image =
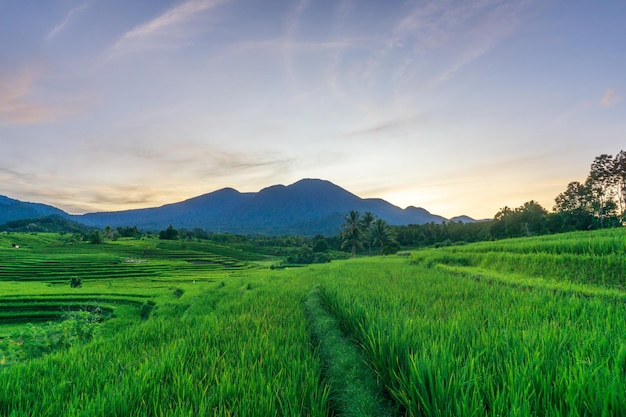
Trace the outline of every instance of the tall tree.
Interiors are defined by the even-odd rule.
[[[368,247],[368,254],[371,255],[371,247],[373,243],[371,238],[371,236],[368,232],[374,221],[376,217],[372,212],[366,211],[363,216],[361,223],[364,236],[366,243]]]
[[[356,255],[356,251],[358,247],[362,247],[362,225],[360,219],[360,213],[357,211],[351,210],[349,214],[343,217],[345,222],[342,226],[342,243],[341,245],[342,249],[348,246],[351,246],[351,252],[353,259]]]
[[[602,154],[594,159],[587,179],[586,184],[590,192],[591,200],[591,205],[596,215],[600,221],[600,227],[604,228],[605,219],[615,214],[616,207],[615,203],[616,189],[616,178],[614,168],[614,161],[612,155]]]
[[[555,198],[555,205],[553,209],[558,220],[558,224],[555,231],[560,232],[572,230],[585,230],[594,227],[594,213],[591,204],[591,196],[590,191],[586,184],[575,181],[569,183],[566,190]]]
[[[545,233],[546,223],[548,212],[538,203],[532,200],[515,210],[520,220],[522,235],[530,236],[533,235],[540,235]]]
[[[509,218],[510,219],[513,213],[513,210],[507,206],[505,206],[498,211],[494,217],[494,220],[490,227],[490,232],[494,238],[503,238],[512,237],[513,233],[512,232]]]
[[[613,172],[615,179],[617,191],[618,205],[620,213],[622,217],[622,221],[626,221],[626,151],[622,150],[614,157],[613,163]]]
[[[385,220],[381,219],[376,219],[371,226],[369,233],[372,239],[373,244],[376,244],[380,246],[380,254],[384,255],[385,244],[386,245],[390,244],[393,240],[393,234],[392,230]]]
[[[589,202],[590,204],[590,196],[588,188],[583,184],[577,181],[569,183],[566,190],[555,198],[555,203],[554,210],[558,212],[576,212],[581,211],[586,212],[590,212]]]

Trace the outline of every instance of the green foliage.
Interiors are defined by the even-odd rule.
[[[323,263],[330,262],[332,258],[330,254],[326,251],[315,251],[310,245],[304,245],[299,248],[294,249],[290,250],[288,255],[286,259],[286,263],[291,264],[304,264]],[[318,250],[320,247],[318,245]]]
[[[276,250],[267,240],[233,239],[233,243],[184,241],[119,239],[98,245],[64,244],[58,235],[0,235],[0,317],[3,323],[14,318],[39,318],[59,312],[59,303],[101,306],[101,316],[115,312],[115,318],[86,327],[61,320],[51,325],[63,330],[48,333],[47,327],[17,323],[2,341],[4,367],[0,367],[0,415],[89,415],[98,416],[187,415],[250,416],[289,415],[326,416],[330,415],[485,416],[509,415],[526,416],[618,415],[626,406],[626,264],[626,235],[622,228],[425,249],[401,256],[367,257],[298,268],[268,269],[282,258],[260,256]],[[72,275],[82,279],[83,287],[69,290],[67,283]],[[284,238],[284,242],[305,243],[311,255],[314,241]],[[57,343],[60,334],[74,335],[71,343]],[[20,250],[11,249],[10,242],[19,243]]]
[[[342,239],[342,249],[348,246],[351,250],[352,257],[356,256],[357,247],[363,247],[362,237],[363,235],[363,231],[361,225],[360,215],[358,211],[351,210],[348,215],[344,216],[345,223],[342,226],[342,233],[341,231]]]
[[[47,232],[70,233],[88,234],[90,230],[88,226],[72,221],[57,214],[38,218],[33,218],[10,221],[0,226],[0,231],[17,232]]]
[[[591,164],[589,175],[583,184],[576,181],[568,184],[567,189],[556,197],[554,209],[558,215],[561,222],[559,231],[578,230],[583,230],[587,228],[595,228],[614,227],[622,223],[619,217],[623,217],[626,212],[626,152],[622,151],[615,156],[604,154],[597,156]]]
[[[497,213],[491,226],[491,236],[497,239],[510,237],[529,236],[541,235],[547,233],[548,229],[547,224],[547,211],[539,204],[531,200],[515,210],[506,207],[502,209]]]
[[[327,241],[323,236],[319,235],[313,239],[313,246],[312,248],[313,252],[317,253],[321,253],[326,252],[329,248],[329,246]]]
[[[592,284],[621,289],[626,289],[626,235],[624,229],[610,229],[590,232],[575,232],[564,234],[522,239],[511,239],[495,242],[488,242],[471,245],[442,248],[436,251],[417,251],[410,257],[415,264],[459,266],[483,269],[505,273],[515,273],[530,277],[534,277],[579,284]]]
[[[456,244],[462,244],[488,240],[492,240],[490,229],[493,221],[486,222],[465,223],[459,222],[445,222],[441,224],[430,223],[421,225],[396,226],[392,227],[395,233],[397,242],[401,245],[411,247],[448,246]]]
[[[385,250],[387,248],[394,242],[394,234],[387,222],[382,219],[377,219],[373,221],[367,230],[368,235],[373,245],[379,245],[380,249],[380,255],[384,255],[386,253]]]
[[[89,236],[89,242],[92,244],[100,244],[104,242],[104,238],[102,234],[99,230],[93,230]]]
[[[166,230],[161,231],[159,234],[159,239],[164,240],[177,240],[179,236],[179,232],[170,225],[169,226]]]
[[[370,212],[366,212],[362,219],[359,212],[354,210],[344,217],[345,222],[342,226],[341,238],[342,238],[341,248],[350,247],[353,259],[356,255],[357,249],[362,248],[367,244],[369,254],[371,255],[371,249],[372,245],[379,245],[380,249],[380,255],[384,255],[386,247],[390,254],[393,247],[397,252],[395,245],[394,232],[384,219],[379,219]]]
[[[117,227],[116,232],[118,237],[131,237],[137,239],[141,237],[142,233],[138,230],[137,226],[132,226],[134,227],[127,226],[129,227]]]
[[[62,322],[50,322],[42,326],[38,326],[28,323],[25,328],[0,341],[0,363],[6,365],[25,360],[37,358],[43,355],[55,352],[62,349],[66,349],[75,344],[87,342],[92,339],[102,318],[101,309],[97,308],[77,311],[71,311],[64,314]]]
[[[362,346],[366,357],[396,403],[410,416],[489,416],[508,415],[529,416],[607,415],[607,410],[622,410],[626,403],[626,378],[622,351],[626,345],[626,310],[621,297],[585,296],[538,287],[523,288],[507,283],[473,279],[474,274],[461,275],[421,264],[409,269],[397,263],[399,259],[386,261],[360,262],[344,266],[341,271],[342,279],[325,282],[321,287],[322,301],[339,321],[342,329]]]
[[[321,380],[321,365],[312,348],[301,301],[311,285],[284,277],[282,272],[270,272],[265,269],[247,275],[245,284],[238,276],[223,275],[228,284],[209,283],[192,295],[178,299],[168,296],[172,304],[159,304],[158,314],[147,321],[56,355],[47,355],[35,361],[15,364],[0,371],[0,415],[26,416],[37,415],[142,416],[146,415],[181,416],[185,415],[242,416],[295,415],[299,416],[324,417],[329,415],[329,386]]]
[[[342,416],[389,416],[394,415],[392,405],[384,394],[382,385],[368,366],[359,347],[350,341],[340,329],[338,320],[334,317],[323,307],[319,288],[315,287],[307,296],[305,300],[305,309],[310,328],[312,338],[323,364],[323,375],[330,385],[330,398],[333,408]]]
[[[148,300],[141,306],[140,311],[140,315],[142,320],[147,320],[152,312],[156,304],[153,300]]]

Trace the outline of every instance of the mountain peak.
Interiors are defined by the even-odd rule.
[[[457,222],[470,223],[474,223],[478,221],[466,215],[460,215],[462,216],[457,216],[450,219],[448,220],[451,222]]]
[[[311,178],[304,178],[290,185],[290,187],[309,185],[328,185],[337,187],[336,186],[336,185],[329,181],[321,179]]]
[[[273,185],[256,192],[242,193],[230,187],[159,207],[112,212],[90,213],[79,216],[71,216],[74,220],[96,227],[110,226],[115,227],[134,226],[147,231],[159,231],[171,225],[177,228],[193,229],[200,228],[207,230],[244,234],[289,235],[334,235],[339,233],[344,215],[353,209],[362,213],[369,211],[392,225],[439,223],[447,220],[422,208],[410,207],[402,209],[380,198],[362,198],[327,180],[312,178],[304,178],[290,185]],[[25,210],[24,203],[0,197],[0,224],[8,216],[10,220],[27,217],[35,218],[44,209],[41,205]]]

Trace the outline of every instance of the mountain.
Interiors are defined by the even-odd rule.
[[[294,235],[336,234],[343,223],[343,216],[351,210],[356,210],[362,213],[369,211],[393,225],[410,224],[421,224],[431,222],[441,223],[447,219],[432,214],[421,208],[410,207],[404,210],[381,199],[363,199],[328,181],[316,179],[304,179],[290,185],[274,185],[263,189],[256,193],[241,193],[231,188],[224,189],[184,201],[155,208],[103,213],[91,213],[83,215],[80,221],[86,224],[101,227],[108,225],[113,227],[134,225],[143,230],[162,230],[171,224],[178,228],[191,229],[197,227],[210,231],[245,234]]]
[[[256,193],[242,193],[230,187],[183,201],[158,207],[114,212],[90,213],[78,216],[70,216],[74,220],[93,227],[103,227],[107,225],[114,227],[136,226],[141,230],[158,231],[167,228],[170,224],[177,228],[193,229],[200,228],[214,232],[225,232],[243,234],[289,235],[334,235],[339,232],[344,216],[351,210],[356,210],[362,213],[369,211],[384,219],[391,225],[422,224],[431,222],[440,223],[447,220],[443,217],[435,215],[422,208],[410,207],[402,209],[384,200],[375,198],[363,199],[328,181],[317,179],[304,179],[290,185],[276,185],[265,188]]]
[[[37,203],[24,202],[12,199],[4,196],[0,196],[0,225],[11,221],[31,218],[31,219],[54,215],[59,215],[65,217],[69,217],[69,214],[55,207],[43,204]]]
[[[473,223],[477,221],[476,220],[470,217],[465,215],[460,215],[462,216],[457,216],[450,219],[448,220],[451,222]]]
[[[196,197],[177,203],[169,204],[155,208],[140,209],[112,212],[87,213],[81,216],[76,216],[80,222],[97,227],[102,227],[109,225],[113,227],[124,226],[136,226],[140,229],[154,231],[165,229],[171,224],[178,228],[192,229],[198,227],[211,231],[218,220],[228,216],[231,211],[240,206],[253,197],[255,193],[241,193],[231,188],[226,188],[214,192]]]

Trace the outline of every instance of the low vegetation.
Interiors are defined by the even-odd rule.
[[[626,321],[625,230],[620,228],[418,250],[393,256],[364,257],[297,268],[269,268],[282,263],[288,250],[230,237],[230,242],[120,238],[98,244],[70,243],[60,234],[0,234],[0,338],[0,415],[23,416],[109,416],[266,415],[521,416],[618,415],[626,406]],[[82,285],[71,288],[72,278],[80,279]]]

